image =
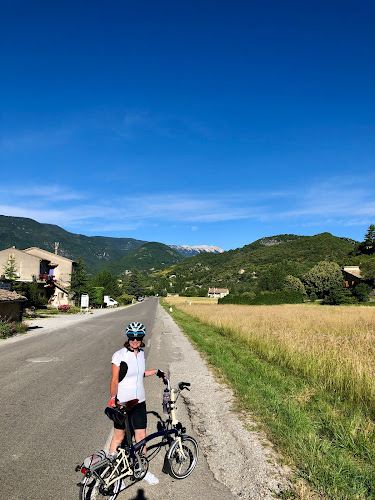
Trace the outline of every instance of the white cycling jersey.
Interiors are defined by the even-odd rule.
[[[112,363],[120,368],[119,381],[117,395],[119,402],[125,402],[133,399],[137,399],[141,402],[145,401],[145,393],[143,381],[145,372],[145,362],[144,351],[140,349],[137,356],[125,347],[115,352],[112,357]]]

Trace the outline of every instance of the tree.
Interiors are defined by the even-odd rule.
[[[124,290],[126,294],[132,295],[137,298],[142,296],[145,295],[145,290],[139,273],[137,270],[133,270],[131,274],[128,277],[126,282],[123,287]]]
[[[300,279],[291,275],[287,275],[285,278],[284,283],[285,290],[292,291],[297,291],[303,294],[304,295],[306,295],[306,290],[304,285]]]
[[[284,287],[284,282],[285,278],[288,273],[287,269],[283,264],[279,263],[274,265],[269,265],[264,271],[260,273],[257,284],[259,291],[271,291],[282,290]]]
[[[70,291],[73,293],[75,305],[80,305],[80,298],[83,293],[90,293],[90,287],[88,274],[86,271],[81,257],[79,257],[77,265],[73,272],[71,276]]]
[[[338,288],[334,289],[331,289],[324,299],[323,304],[330,305],[337,305],[354,304],[355,300],[351,292],[348,288]]]
[[[17,268],[14,257],[10,257],[7,262],[8,263],[4,264],[3,269],[4,274],[7,279],[14,280],[18,277]]]
[[[370,286],[375,286],[375,255],[374,255],[360,265],[360,270],[362,275],[366,280]]]
[[[366,246],[371,247],[373,253],[375,249],[374,250],[375,242],[375,225],[373,224],[371,224],[368,229],[367,233],[365,235],[364,242]]]
[[[352,291],[353,296],[360,302],[367,302],[371,291],[371,287],[365,283],[359,283]]]
[[[371,255],[375,253],[375,225],[371,224],[368,229],[367,232],[364,237],[364,241],[360,243],[358,247],[359,251],[363,254],[367,254]]]
[[[185,289],[185,277],[178,275],[174,281],[174,289],[176,293],[180,293],[184,291]]]
[[[344,288],[344,283],[343,276],[340,268],[338,264],[334,262],[322,261],[316,265],[302,278],[307,292],[309,295],[314,292],[320,298],[325,298],[328,294],[334,290]]]
[[[121,291],[118,284],[118,279],[114,276],[107,270],[102,270],[96,277],[92,278],[91,282],[92,286],[97,287],[104,287],[103,295],[107,295],[112,297],[116,297],[120,295]]]

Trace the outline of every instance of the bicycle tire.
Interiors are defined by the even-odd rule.
[[[99,480],[94,476],[86,477],[82,480],[80,485],[79,500],[94,500],[97,496],[99,492],[99,488],[100,484]],[[121,484],[121,480],[119,478],[113,485],[112,490],[112,494],[105,496],[106,500],[116,500],[119,493]]]
[[[181,436],[182,443],[182,447],[185,457],[182,456],[178,440],[174,440],[167,453],[167,457],[169,468],[169,474],[176,479],[184,479],[192,473],[197,463],[199,452],[198,444],[195,439],[187,435]]]

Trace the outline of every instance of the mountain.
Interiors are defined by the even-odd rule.
[[[219,247],[215,246],[201,245],[196,246],[178,245],[169,245],[170,247],[178,252],[185,257],[191,257],[200,253],[222,253],[225,251]]]
[[[148,271],[159,270],[170,267],[184,259],[182,255],[175,250],[164,244],[155,242],[150,242],[112,262],[106,264],[105,269],[109,271],[114,275],[118,275],[128,270],[136,269],[140,271]]]
[[[356,242],[350,242],[345,239],[333,236],[329,233],[324,233],[313,236],[281,235],[263,238],[241,248],[217,254],[202,253],[176,264],[171,271],[180,281],[185,280],[186,286],[195,285],[206,287],[211,286],[227,287],[233,289],[246,282],[251,286],[255,277],[270,265],[281,264],[289,270],[290,274],[300,277],[320,261],[325,260],[334,261],[342,265],[350,263],[353,258],[350,254]]]
[[[146,243],[145,241],[128,238],[120,238],[97,236],[93,236],[89,237],[84,235],[71,233],[56,225],[40,223],[28,218],[6,216],[0,215],[0,250],[13,246],[19,249],[23,249],[34,246],[44,249],[54,253],[55,242],[59,242],[59,254],[72,260],[76,260],[81,256],[89,271],[94,272],[101,267],[107,262],[117,259],[125,254],[133,251]]]

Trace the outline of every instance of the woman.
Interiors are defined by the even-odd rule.
[[[112,376],[110,386],[110,390],[111,398],[109,402],[109,406],[114,406],[117,402],[124,403],[138,398],[138,402],[129,413],[134,431],[135,435],[135,441],[138,442],[146,438],[147,416],[146,412],[145,393],[143,382],[144,376],[149,376],[157,374],[160,377],[165,377],[164,373],[160,370],[153,369],[149,371],[145,369],[144,345],[143,340],[147,329],[139,322],[133,322],[125,328],[128,339],[123,348],[113,354],[112,361]],[[111,455],[117,455],[117,447],[121,445],[125,435],[125,427],[114,422],[114,432],[109,451]],[[160,481],[151,473],[148,471],[144,479],[150,484],[156,484]],[[143,451],[146,452],[146,446]]]

